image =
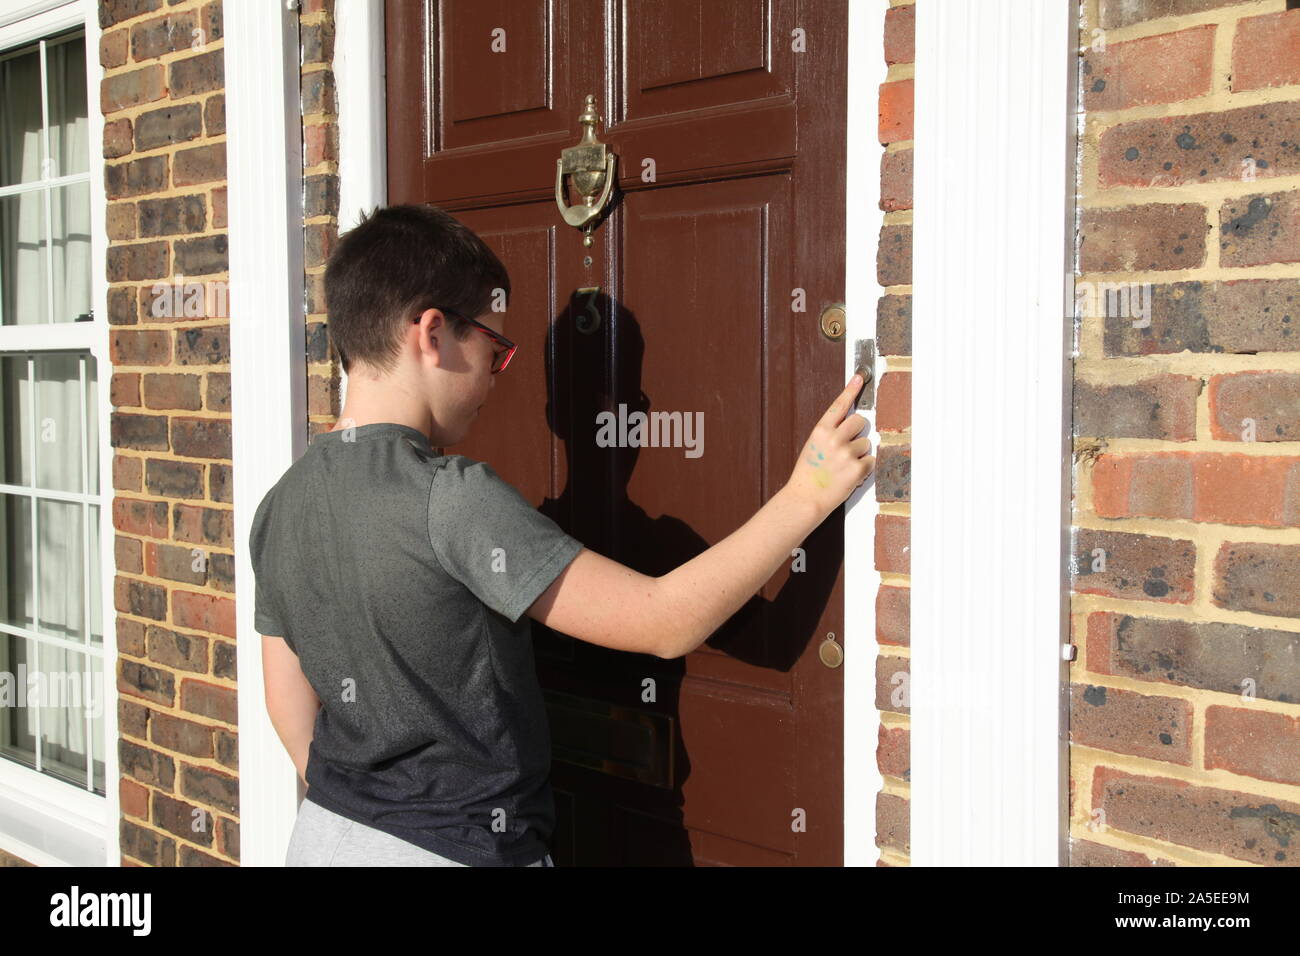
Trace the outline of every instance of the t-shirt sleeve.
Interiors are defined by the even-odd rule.
[[[535,508],[486,463],[452,455],[435,473],[431,484],[428,512],[429,537],[434,553],[446,572],[460,581],[489,608],[515,623],[583,548],[582,544]]]
[[[293,646],[279,617],[279,612],[269,594],[267,573],[263,553],[268,531],[266,523],[269,516],[270,492],[268,492],[256,510],[251,528],[249,541],[250,557],[255,579],[254,614],[254,628],[260,635],[284,637],[292,650]]]

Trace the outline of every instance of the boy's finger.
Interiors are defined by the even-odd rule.
[[[830,406],[822,418],[822,423],[832,428],[838,425],[852,406],[855,397],[862,384],[861,376],[855,374],[849,381],[845,389]]]

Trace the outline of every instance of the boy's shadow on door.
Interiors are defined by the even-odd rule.
[[[682,819],[682,786],[692,771],[680,732],[679,695],[686,662],[613,651],[561,635],[533,622],[538,666],[551,715],[557,819],[553,853],[558,864],[581,864],[693,865],[694,854]],[[653,518],[626,494],[642,449],[596,445],[598,412],[653,411],[653,400],[640,387],[645,343],[635,314],[618,307],[613,329],[607,328],[612,302],[602,294],[593,302],[601,323],[593,330],[587,300],[576,301],[552,322],[552,340],[539,342],[546,357],[547,424],[565,447],[568,482],[558,498],[547,498],[538,508],[587,547],[647,575],[662,576],[711,546],[689,524],[667,513]],[[804,570],[790,570],[778,594],[770,600],[756,594],[701,645],[757,667],[788,672],[818,634],[818,621],[833,591],[844,551],[839,509],[803,540]],[[761,741],[747,740],[744,726],[719,731],[735,737],[726,747],[736,760],[763,760]],[[649,454],[674,455],[683,481],[671,494],[707,493],[686,479],[693,462],[679,449],[649,448]],[[785,483],[794,460],[769,463],[773,482]],[[760,408],[736,410],[740,427],[750,427]],[[647,678],[654,678],[655,701],[643,701]],[[614,382],[609,382],[609,349],[617,355]],[[705,429],[715,436],[728,423],[707,421]],[[756,482],[754,473],[740,473],[736,482]],[[788,781],[772,779],[776,790],[788,788]],[[573,713],[567,696],[580,700]],[[784,810],[788,826],[794,807]]]

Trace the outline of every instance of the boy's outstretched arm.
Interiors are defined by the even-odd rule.
[[[295,766],[299,777],[305,781],[305,776],[309,745],[314,735],[314,725],[321,703],[301,669],[298,657],[282,637],[263,635],[262,640],[262,656],[266,706],[273,725]]]
[[[862,415],[848,415],[862,382],[855,376],[814,428],[787,483],[738,530],[691,560],[659,578],[644,575],[584,548],[526,612],[552,629],[593,644],[672,659],[692,651],[749,600],[791,556],[791,552],[869,476],[875,464],[868,437],[856,438],[866,423]]]

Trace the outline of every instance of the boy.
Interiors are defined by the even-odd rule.
[[[330,334],[350,381],[339,425],[317,437],[258,504],[249,540],[256,580],[255,625],[262,636],[267,706],[274,726],[308,788],[289,846],[288,865],[552,865],[546,848],[553,828],[549,728],[532,656],[531,618],[582,641],[668,659],[688,654],[745,604],[799,544],[866,479],[875,465],[861,415],[847,415],[862,381],[856,375],[812,431],[787,484],[736,532],[665,576],[645,576],[583,547],[481,462],[432,450],[462,442],[515,348],[504,335],[505,313],[490,306],[511,291],[505,267],[478,237],[446,212],[424,204],[379,208],[341,238],[326,267],[325,284]]]

